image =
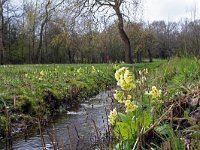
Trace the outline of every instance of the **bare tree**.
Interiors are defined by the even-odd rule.
[[[114,14],[112,14],[107,18],[111,18],[113,16],[117,16],[118,24],[118,28],[120,36],[125,45],[124,51],[125,57],[125,62],[129,63],[133,63],[133,55],[131,47],[130,40],[124,28],[124,17],[128,15],[125,15],[125,13],[130,12],[129,9],[133,9],[130,7],[133,6],[135,7],[133,8],[137,8],[140,0],[131,0],[133,1],[125,0],[85,0],[80,4],[82,5],[78,4],[82,7],[78,10],[83,10],[85,6],[86,7],[90,9],[88,10],[94,12],[100,12],[105,13],[107,14],[110,10],[111,8],[114,12]],[[132,11],[132,13],[134,13],[133,10]]]
[[[4,44],[3,40],[4,26],[4,13],[3,15],[4,11],[4,8],[3,7],[5,3],[7,0],[0,0],[0,64],[3,64],[4,52]]]
[[[42,52],[41,52],[43,41],[43,36],[44,28],[47,23],[49,20],[50,13],[50,9],[49,9],[52,3],[52,0],[46,0],[45,9],[44,14],[42,14],[42,22],[40,27],[39,40],[39,44],[36,52],[34,61],[38,62],[36,63],[41,63],[42,56],[41,55]]]
[[[38,63],[42,63],[40,62],[43,61],[42,54],[43,38],[43,34],[45,27],[53,14],[54,11],[55,13],[55,9],[61,5],[64,1],[64,0],[59,1],[59,0],[56,1],[52,0],[44,0],[44,2],[42,6],[44,5],[44,11],[45,12],[41,13],[40,20],[41,18],[41,24],[39,34],[39,43],[38,47],[36,51],[35,57],[35,61]],[[56,4],[53,2],[57,2]]]

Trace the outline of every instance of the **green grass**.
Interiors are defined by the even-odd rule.
[[[53,64],[49,65],[6,65],[0,66],[0,98],[2,99],[0,102],[0,111],[5,109],[3,101],[4,101],[9,112],[9,117],[11,118],[11,122],[18,122],[19,120],[27,122],[34,122],[34,118],[40,116],[38,115],[48,116],[56,111],[62,111],[66,108],[72,107],[80,103],[85,98],[89,97],[105,89],[108,85],[113,85],[115,80],[113,76],[115,69],[112,64],[92,65],[76,65]],[[0,112],[0,138],[2,131],[7,129],[8,119],[4,112]]]
[[[49,65],[6,65],[0,66],[0,78],[2,82],[0,85],[0,96],[9,103],[13,103],[13,98],[16,97],[16,102],[19,100],[25,99],[29,101],[34,104],[38,101],[43,100],[44,92],[49,91],[58,99],[62,99],[74,87],[76,87],[82,90],[85,90],[85,94],[95,93],[105,88],[105,86],[115,83],[114,75],[115,71],[120,65],[104,64],[96,64],[92,65],[86,64],[70,65],[58,64],[60,65],[54,64]],[[135,64],[134,67],[136,70],[144,68],[154,69],[160,66],[164,61],[158,61],[153,63],[149,63]],[[125,66],[132,67],[132,65],[121,64]]]
[[[115,71],[122,66],[128,67],[135,72],[136,77],[137,79],[137,71],[148,67],[149,73],[147,83],[149,87],[155,86],[162,90],[163,96],[162,100],[167,101],[175,96],[190,92],[195,88],[200,86],[200,61],[194,58],[174,58],[168,61],[164,60],[151,63],[145,63],[130,65],[132,64],[84,64],[68,65],[64,64],[38,65],[6,65],[0,66],[0,96],[6,103],[11,113],[11,117],[14,118],[19,114],[24,114],[32,116],[36,116],[39,110],[44,106],[44,114],[49,114],[47,113],[53,110],[50,102],[44,100],[50,95],[51,100],[58,105],[58,109],[64,105],[62,104],[79,103],[86,98],[91,96],[106,88],[109,85],[115,85],[116,83],[114,76]],[[0,117],[0,129],[5,127],[5,116],[1,114]],[[15,98],[16,102],[15,109],[13,103]],[[163,114],[157,114],[158,117]],[[3,107],[0,102],[1,109]]]
[[[158,68],[151,72],[149,83],[151,85],[155,85],[161,87],[164,92],[165,90],[165,98],[163,99],[170,99],[170,98],[179,94],[188,93],[192,90],[200,85],[200,61],[195,58],[175,58],[168,61],[166,62]]]
[[[0,78],[2,82],[0,86],[0,96],[8,103],[12,103],[15,96],[17,104],[25,100],[30,101],[34,106],[38,101],[42,101],[44,96],[47,91],[51,93],[57,99],[62,100],[66,95],[68,95],[71,90],[76,89],[83,94],[90,94],[95,93],[100,90],[105,89],[105,85],[106,86],[113,83],[114,81],[113,77],[114,69],[112,65],[92,65],[94,66],[88,65],[6,65],[0,67]]]
[[[125,66],[132,67],[132,65],[120,64],[70,64],[52,64],[48,65],[6,65],[0,66],[0,97],[3,99],[11,114],[11,120],[15,121],[19,118],[17,114],[24,114],[24,118],[31,120],[28,116],[36,117],[41,110],[43,114],[48,114],[56,109],[61,110],[67,105],[71,106],[74,104],[80,103],[85,98],[89,97],[105,89],[109,85],[115,85],[114,72],[121,66]],[[159,61],[152,63],[134,64],[135,69],[148,68],[156,68],[163,62]],[[1,129],[6,119],[4,115],[0,113],[0,117]],[[0,108],[3,109],[3,103],[0,102]],[[13,104],[15,99],[15,105]]]
[[[183,150],[184,148],[184,140],[187,136],[191,136],[191,145],[193,149],[199,149],[197,142],[200,136],[199,135],[200,132],[198,123],[190,122],[191,117],[192,119],[191,113],[197,110],[198,105],[194,106],[187,101],[186,96],[184,100],[184,96],[187,94],[192,94],[191,92],[195,89],[199,89],[200,85],[200,61],[195,58],[174,58],[168,61],[160,61],[152,63],[135,64],[134,69],[136,80],[133,81],[136,86],[136,88],[131,91],[125,91],[124,93],[132,96],[131,101],[138,106],[137,109],[129,113],[124,113],[127,106],[122,103],[116,111],[118,111],[118,115],[115,119],[116,123],[113,127],[114,135],[116,136],[118,144],[116,145],[116,149],[121,149],[120,146],[126,149],[130,149],[135,142],[139,149],[151,149],[149,148],[163,149],[162,146],[166,147],[170,147],[174,150],[178,149]],[[151,97],[151,95],[147,95],[148,91],[151,91],[153,86],[156,86],[157,88],[162,90],[161,96],[154,98]],[[137,144],[136,139],[142,138],[137,133],[142,132],[147,133],[145,138],[140,141],[144,142],[138,143]],[[186,119],[186,122],[169,121],[171,118],[180,119]],[[147,67],[149,70],[149,74],[145,75],[142,71],[138,72],[138,70],[142,70]],[[144,83],[140,82],[143,76],[145,78]],[[132,65],[125,65],[131,70]],[[194,100],[190,95],[189,100]],[[188,134],[184,134],[189,131],[191,132]],[[157,124],[153,125],[155,122],[159,122]],[[190,130],[190,128],[195,128],[194,130]],[[123,82],[119,84],[127,84]],[[176,98],[180,96],[180,100]],[[170,100],[170,103],[165,103]],[[148,129],[151,129],[148,134]],[[145,130],[143,132],[141,127]],[[163,114],[165,118],[163,120]],[[179,102],[178,106],[176,103]],[[187,126],[183,125],[186,123]],[[155,136],[152,134],[156,133]]]

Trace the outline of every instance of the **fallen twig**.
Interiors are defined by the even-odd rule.
[[[174,106],[174,104],[172,104],[168,110],[156,121],[153,125],[144,132],[144,134],[146,134],[151,131],[151,130],[155,128],[155,126],[157,126],[162,120],[163,122],[163,120],[165,117],[171,110]]]

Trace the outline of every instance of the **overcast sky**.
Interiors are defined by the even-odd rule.
[[[200,0],[142,0],[142,14],[141,19],[145,21],[149,21],[151,22],[157,20],[171,21],[175,21],[177,22],[181,20],[181,19],[190,18],[190,20],[193,13],[194,15],[195,6],[196,8],[196,13],[197,11],[196,19],[200,19]],[[19,4],[23,1],[21,0],[12,0]],[[133,0],[129,0],[131,1]]]
[[[194,14],[195,7],[196,5],[197,13],[197,18],[195,19],[200,19],[199,15],[200,9],[200,0],[144,0],[143,3],[143,16],[142,18],[146,21],[148,21],[153,22],[151,21],[156,20],[175,21],[180,21],[181,17],[183,19],[187,17],[191,18],[191,14]]]

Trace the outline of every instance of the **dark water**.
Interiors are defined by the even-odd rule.
[[[111,105],[111,98],[110,100],[111,91],[105,91],[107,92],[102,92],[95,97],[90,99],[81,105],[81,106],[78,110],[69,112],[60,116],[55,117],[55,122],[47,126],[43,133],[44,137],[45,145],[46,149],[49,150],[53,149],[52,140],[54,143],[58,143],[57,146],[63,149],[83,150],[94,149],[98,149],[98,147],[105,147],[106,143],[103,139],[105,136],[107,128],[108,128],[107,123],[107,116],[106,112],[108,112]],[[16,139],[12,141],[12,144],[9,149],[20,150],[42,150],[42,145],[40,133],[35,131],[25,139],[25,138],[21,137]],[[4,148],[2,149],[7,149],[5,145]]]

